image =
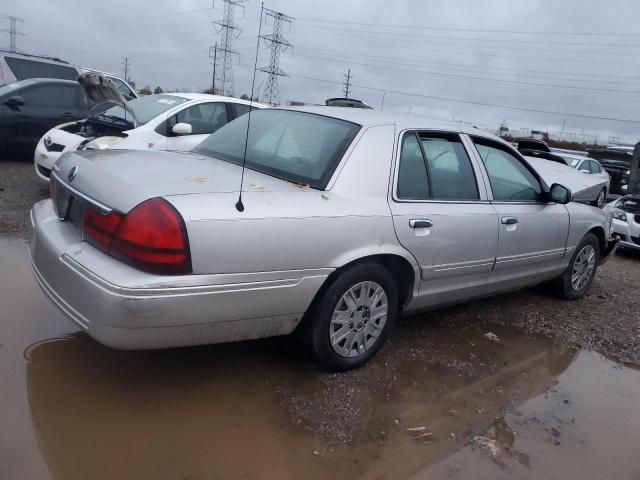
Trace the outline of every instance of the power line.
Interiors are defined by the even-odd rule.
[[[285,23],[291,24],[294,18],[277,11],[269,9],[264,9],[267,18],[273,19],[273,27],[272,34],[268,35],[261,35],[260,38],[264,40],[270,50],[270,65],[257,69],[268,74],[267,82],[264,88],[262,98],[263,102],[271,105],[275,105],[279,104],[279,94],[278,77],[289,75],[279,67],[280,53],[294,47],[283,35],[282,30]]]
[[[640,124],[640,120],[616,118],[612,117],[562,112],[526,107],[519,107],[511,105],[497,104],[492,103],[475,101],[466,99],[453,98],[407,92],[384,88],[380,88],[354,84],[353,86],[361,89],[385,93],[392,93],[398,95],[451,102],[456,103],[461,103],[505,109],[537,113],[572,117],[635,124]],[[340,82],[312,77],[292,74],[292,77],[336,85],[341,85]]]
[[[325,19],[311,18],[306,18],[302,17],[300,21],[306,21],[324,23],[333,23],[338,24],[374,27],[424,30],[487,33],[511,34],[526,35],[538,35],[593,36],[630,37],[640,37],[640,33],[600,32],[569,32],[537,31],[515,30],[487,29],[458,28],[452,27],[443,27],[423,26],[375,23],[371,23]]]

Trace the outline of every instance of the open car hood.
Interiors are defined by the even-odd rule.
[[[94,72],[88,72],[78,76],[78,81],[84,91],[92,113],[91,116],[98,114],[115,105],[122,107],[127,113],[127,121],[132,123],[134,127],[139,123],[133,112],[127,105],[127,101],[110,79],[100,73]]]

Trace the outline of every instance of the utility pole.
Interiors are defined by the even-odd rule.
[[[344,91],[345,97],[346,98],[350,97],[349,96],[350,90],[352,77],[351,76],[350,69],[348,69],[348,71],[346,75],[344,75],[345,79],[343,93]]]
[[[628,191],[629,194],[636,194],[640,193],[640,141],[635,145],[630,171],[631,169],[630,175]]]
[[[386,96],[386,92],[383,92],[382,99],[381,107],[381,111],[383,111],[384,107],[385,98]]]
[[[295,19],[278,11],[264,8],[264,13],[267,18],[272,18],[273,22],[273,27],[272,34],[259,36],[265,42],[270,50],[270,65],[257,69],[268,74],[267,82],[264,88],[262,98],[262,102],[272,105],[278,105],[280,101],[278,79],[280,77],[288,77],[289,75],[279,67],[280,53],[294,47],[283,35],[282,30],[285,23],[291,24]]]
[[[16,39],[18,35],[25,36],[23,32],[18,31],[17,26],[18,23],[24,23],[24,19],[19,17],[6,15],[0,15],[0,19],[1,18],[9,20],[9,29],[3,29],[0,31],[9,33],[10,40],[9,51],[14,53],[17,52]]]
[[[563,119],[563,123],[561,133],[564,134],[565,127],[566,121],[566,119]]]
[[[123,57],[122,64],[125,82],[129,82],[129,78],[130,58],[128,57]]]
[[[211,94],[214,95],[216,94],[215,84],[216,76],[216,67],[218,62],[217,55],[218,49],[218,45],[216,41],[216,44],[212,47],[210,47],[209,54],[209,59],[212,60],[213,67],[212,80]]]
[[[222,54],[220,59],[221,65],[218,70],[214,63],[214,69],[217,73],[219,90],[222,95],[226,95],[233,96],[234,92],[233,62],[232,60],[234,55],[240,55],[238,51],[232,49],[232,44],[233,40],[239,37],[242,30],[235,24],[235,7],[239,6],[244,8],[244,3],[248,0],[222,0],[224,3],[224,11],[222,20],[213,23],[217,26],[220,37],[220,47],[214,47],[214,56],[217,60],[217,50]]]

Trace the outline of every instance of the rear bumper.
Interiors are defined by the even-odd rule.
[[[31,214],[33,230],[29,248],[31,265],[36,279],[44,293],[66,316],[100,343],[119,349],[150,349],[235,341],[289,334],[295,329],[319,288],[330,273],[330,269],[214,275],[158,276],[138,271],[121,263],[79,240],[77,230],[67,222],[60,222],[55,215],[51,201],[45,200],[34,205]]]

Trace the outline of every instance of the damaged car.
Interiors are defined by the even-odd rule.
[[[54,165],[50,183],[51,198],[35,204],[31,212],[30,260],[36,280],[50,300],[73,322],[102,344],[121,349],[149,349],[236,341],[299,333],[327,370],[346,370],[366,364],[383,345],[400,316],[519,289],[551,280],[558,296],[573,301],[587,294],[599,267],[617,245],[609,236],[610,219],[602,210],[571,201],[573,195],[563,184],[547,182],[510,144],[478,129],[362,109],[321,107],[259,109],[224,125],[189,153],[99,149],[67,152]]]
[[[93,108],[89,116],[85,119],[59,125],[46,132],[37,144],[34,157],[35,170],[41,180],[48,183],[53,164],[65,152],[81,150],[134,149],[188,151],[225,124],[255,108],[265,108],[260,104],[235,98],[193,93],[177,93],[143,96],[127,102],[122,93],[111,80],[96,72],[89,72],[77,78]]]
[[[620,240],[620,247],[629,249],[640,250],[640,194],[633,194],[624,196],[608,204],[604,209],[612,216],[612,235]]]

